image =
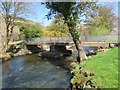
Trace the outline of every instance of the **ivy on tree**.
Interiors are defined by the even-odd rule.
[[[78,52],[78,62],[80,62],[80,60],[84,59],[88,58],[87,57],[83,49],[81,44],[81,40],[78,38],[80,37],[79,33],[76,29],[76,25],[78,24],[78,20],[80,16],[86,15],[86,11],[89,10],[93,10],[91,9],[95,8],[96,4],[96,2],[86,2],[82,1],[84,2],[46,2],[45,4],[48,9],[50,9],[50,11],[48,15],[47,16],[49,20],[53,14],[57,15],[61,15],[60,14],[64,17],[65,24],[66,23],[69,30],[69,34],[70,33],[72,37],[76,48]]]

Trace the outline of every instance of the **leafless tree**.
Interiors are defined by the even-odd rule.
[[[13,29],[16,25],[16,21],[17,17],[24,15],[27,15],[25,14],[29,12],[29,3],[22,2],[18,2],[15,0],[3,0],[5,1],[0,1],[0,13],[1,13],[3,18],[4,18],[6,26],[6,49],[7,51],[9,40],[10,42],[10,38],[13,32]]]
[[[96,34],[96,33],[93,32],[95,31],[92,31],[99,27],[104,28],[108,31],[103,33],[106,34],[108,34],[116,28],[118,24],[117,25],[118,19],[114,11],[114,6],[113,8],[111,4],[111,6],[107,5],[101,5],[99,6],[98,7],[97,11],[94,11],[95,15],[94,13],[94,16],[92,16],[93,14],[90,16],[90,11],[88,14],[90,17],[88,24],[90,25],[90,27],[91,31],[90,29],[91,34]],[[97,30],[97,34],[98,34],[102,34],[100,33],[102,29],[101,28],[98,32]]]
[[[116,27],[117,19],[118,19],[116,15],[115,16],[114,7],[113,8],[111,4],[111,6],[102,5],[104,6],[100,6],[99,9],[100,15],[105,16],[103,17],[107,18],[108,22],[108,27],[109,31],[111,31]]]

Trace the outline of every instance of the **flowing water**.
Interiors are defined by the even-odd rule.
[[[3,63],[2,66],[2,87],[5,88],[70,88],[70,80],[72,76],[69,71],[65,66],[67,64],[69,64],[70,60],[67,59],[63,57],[64,58],[58,59],[44,59],[39,57],[38,54],[31,54],[33,55],[28,55],[15,57],[11,58],[12,59],[8,61]],[[85,51],[90,50],[96,49],[95,47],[84,47]]]

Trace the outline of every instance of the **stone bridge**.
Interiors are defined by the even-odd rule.
[[[72,44],[73,42],[73,41],[72,37],[42,37],[40,38],[35,38],[27,39],[25,40],[27,44],[32,44],[30,45],[34,44],[32,45],[36,44],[34,45],[39,44],[37,45],[42,44],[63,44],[61,43],[66,44]],[[102,43],[100,42],[111,43],[118,43],[119,41],[118,40],[119,36],[117,35],[87,35],[89,36],[84,36],[81,38],[79,39],[83,42],[92,42],[90,43],[95,42],[93,43],[97,42],[95,43],[99,42]]]
[[[46,50],[50,50],[54,48],[53,47],[51,46],[55,46],[54,49],[56,47],[58,48],[62,46],[62,48],[68,46],[73,46],[74,44],[73,39],[72,41],[72,37],[43,37],[39,38],[35,38],[27,39],[25,40],[26,44],[30,50],[30,47],[33,51],[34,49],[34,47],[38,47],[42,48]],[[104,47],[108,47],[110,43],[111,44],[114,44],[119,43],[118,39],[118,35],[87,35],[89,36],[84,36],[81,38],[80,38],[82,42],[82,45],[85,46],[99,46],[97,47],[101,46]]]
[[[81,39],[83,45],[96,46],[98,46],[102,44],[117,43],[119,43],[118,39],[118,35],[89,35],[87,36],[83,36]],[[60,45],[67,44],[65,45],[70,44],[74,44],[73,39],[72,41],[72,37],[42,37],[40,38],[36,38],[26,39],[25,41],[27,45],[41,45],[48,44],[55,45],[53,44]]]

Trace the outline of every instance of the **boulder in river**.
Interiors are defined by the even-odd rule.
[[[116,46],[113,44],[109,44],[110,49],[111,48],[114,48]]]
[[[72,52],[71,50],[67,50],[64,52],[54,51],[50,51],[40,52],[39,55],[40,57],[47,58],[59,58],[65,56],[69,56],[73,53]]]
[[[91,50],[90,49],[86,55],[89,56],[96,55],[97,53],[95,51]]]
[[[43,52],[38,55],[44,58],[59,58],[63,56],[63,54],[59,52]]]

